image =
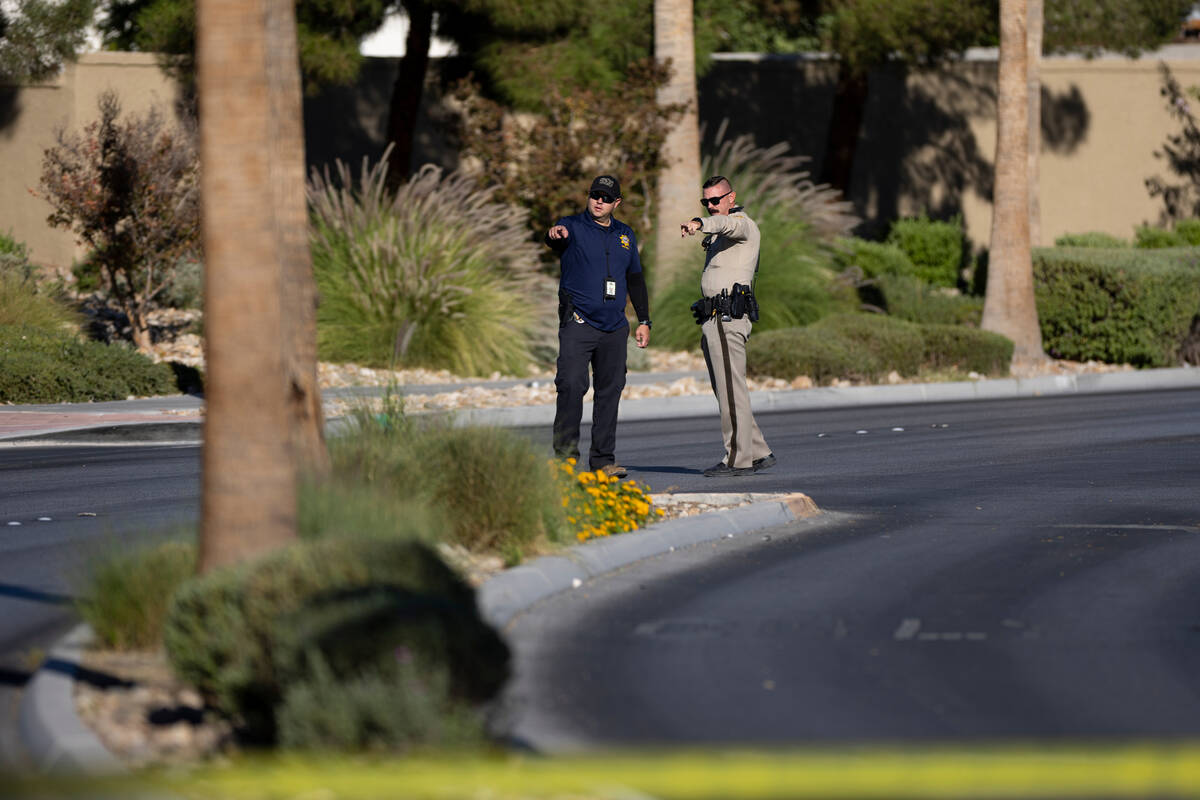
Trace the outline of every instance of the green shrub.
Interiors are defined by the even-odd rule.
[[[798,376],[809,376],[817,385],[826,385],[836,379],[873,379],[886,371],[875,354],[853,346],[849,341],[817,332],[810,327],[781,329],[753,336],[747,345],[747,370],[749,375],[756,377],[774,377],[790,380]]]
[[[905,376],[917,375],[924,369],[954,369],[992,375],[1007,374],[1013,346],[1005,337],[963,326],[912,323],[878,314],[859,313],[830,316],[808,327],[775,331],[752,338],[748,346],[748,371],[751,375],[789,380],[804,374],[821,386],[837,379],[874,381],[893,371]]]
[[[1192,218],[1178,221],[1174,224],[1174,232],[1183,240],[1183,244],[1187,246],[1200,246],[1200,218]]]
[[[1085,247],[1108,248],[1126,248],[1130,246],[1128,242],[1110,234],[1102,232],[1087,232],[1076,234],[1065,234],[1056,238],[1054,243],[1056,247]]]
[[[149,396],[175,393],[176,389],[170,365],[155,362],[127,347],[82,340],[67,333],[54,333],[26,325],[0,325],[0,402],[30,403],[83,402],[125,399],[130,396]]]
[[[1142,249],[1162,249],[1182,247],[1187,246],[1187,241],[1176,232],[1148,225],[1136,227],[1134,247]]]
[[[923,355],[923,366],[932,369],[953,369],[960,372],[975,372],[983,375],[1002,376],[1009,374],[1014,346],[1012,341],[1002,335],[965,326],[949,324],[926,324],[919,327],[924,342]]]
[[[0,278],[14,277],[22,281],[31,281],[33,277],[33,269],[29,259],[29,249],[25,244],[15,239],[10,232],[9,234],[0,233]]]
[[[445,176],[432,165],[422,169],[393,195],[386,190],[386,155],[372,170],[365,167],[356,186],[347,167],[338,161],[336,178],[314,176],[308,188],[313,213],[312,240],[313,265],[322,301],[318,311],[318,347],[321,358],[380,366],[398,365],[443,368],[465,375],[485,375],[495,371],[525,375],[531,363],[531,343],[549,338],[557,322],[552,283],[539,273],[539,250],[527,237],[524,211],[497,200],[494,189],[480,189],[462,173]]]
[[[40,288],[35,280],[32,267],[27,261],[18,260],[4,261],[5,256],[0,255],[0,325],[29,327],[48,332],[64,332],[78,329],[80,317],[56,297]]]
[[[430,747],[461,749],[482,747],[486,741],[484,726],[478,714],[473,713],[450,694],[450,682],[443,668],[417,667],[413,664],[399,664],[394,673],[339,679],[328,669],[316,672],[312,678],[288,686],[277,715],[279,745],[285,749],[316,751],[382,752],[395,753]]]
[[[931,287],[911,275],[884,274],[877,279],[873,287],[877,294],[876,303],[894,318],[924,324],[969,325],[978,327],[982,317],[984,298],[957,294],[948,294],[947,290]]]
[[[839,239],[835,251],[835,263],[841,270],[858,268],[863,278],[876,278],[883,275],[914,275],[916,268],[905,252],[894,244],[875,242],[855,237]]]
[[[76,607],[82,619],[90,625],[101,643],[110,648],[121,650],[142,650],[156,648],[162,641],[162,628],[171,596],[176,588],[196,572],[196,547],[193,541],[167,541],[103,554],[89,563],[84,586]]]
[[[449,526],[447,509],[432,507],[422,500],[391,491],[391,487],[365,481],[362,474],[352,469],[344,472],[345,462],[340,461],[332,476],[319,481],[305,481],[298,495],[298,536],[306,541],[327,538],[370,536],[424,541],[431,544],[445,539]],[[330,440],[330,447],[335,449],[342,445],[342,436]]]
[[[528,440],[507,429],[479,427],[453,427],[436,421],[416,426],[401,414],[365,419],[357,429],[331,443],[330,450],[336,472],[345,479],[367,485],[395,498],[424,502],[435,508],[453,509],[446,538],[473,551],[500,552],[510,564],[518,562],[526,549],[542,538],[558,541],[563,529],[561,501],[550,465]]]
[[[172,308],[185,309],[201,309],[203,305],[203,290],[204,272],[203,263],[195,256],[187,256],[178,260],[173,270],[173,280],[160,297],[159,301],[161,305]]]
[[[923,345],[919,326],[884,315],[861,313],[831,315],[812,325],[810,329],[820,335],[848,342],[851,347],[870,352],[876,356],[884,371],[894,370],[903,375],[915,375],[921,366]]]
[[[271,741],[278,735],[276,714],[291,688],[319,682],[325,666],[339,682],[390,676],[389,658],[406,651],[419,664],[442,664],[451,678],[450,693],[470,703],[493,697],[507,677],[508,653],[501,639],[478,616],[473,591],[424,544],[395,538],[367,537],[334,537],[296,543],[244,564],[208,572],[185,583],[174,595],[164,627],[164,644],[176,674],[196,687],[250,737]]]
[[[1053,248],[1034,250],[1035,288],[1043,343],[1047,353],[1059,358],[1133,364],[1144,368],[1177,365],[1181,348],[1200,306],[1200,254],[1192,248],[1154,251]]]
[[[909,257],[915,268],[915,275],[926,283],[936,286],[954,287],[958,285],[966,251],[965,237],[960,215],[949,221],[935,221],[923,215],[916,218],[900,219],[893,223],[887,238],[887,243],[897,246]]]

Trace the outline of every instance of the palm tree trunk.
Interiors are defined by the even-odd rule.
[[[982,328],[1007,336],[1015,343],[1014,360],[1043,358],[1034,294],[1030,245],[1028,165],[1029,109],[1027,75],[1026,0],[1000,0],[1000,42],[994,202],[987,286]]]
[[[407,0],[404,4],[409,22],[404,55],[400,62],[391,97],[388,122],[388,141],[394,145],[390,152],[386,181],[389,189],[397,190],[409,176],[414,142],[414,133],[428,66],[433,24],[433,10],[431,4],[422,0]]]
[[[316,327],[317,291],[311,263],[305,184],[305,160],[300,71],[294,6],[290,1],[268,0],[267,43],[267,76],[271,105],[271,140],[277,144],[271,153],[273,203],[282,269],[283,354],[293,453],[298,467],[319,475],[327,473],[329,464],[323,431],[323,415],[317,372]]]
[[[271,153],[274,146],[267,48],[268,3],[284,0],[199,0],[197,7],[197,69],[199,100],[203,246],[205,254],[206,416],[202,463],[201,537],[199,567],[202,571],[248,558],[295,538],[296,472],[291,457],[282,348],[282,269],[273,204]]]
[[[1028,72],[1027,83],[1029,95],[1029,129],[1028,178],[1030,201],[1030,243],[1033,248],[1041,246],[1040,181],[1041,109],[1040,65],[1042,53],[1044,18],[1043,0],[1027,0],[1027,62]]]
[[[660,106],[680,105],[685,109],[668,131],[662,150],[663,165],[658,177],[655,234],[655,265],[651,278],[656,289],[664,289],[671,285],[676,276],[686,271],[688,255],[698,260],[695,246],[689,247],[679,234],[679,222],[700,215],[699,200],[701,187],[698,106],[695,73],[693,0],[654,0],[654,27],[655,57],[660,63],[670,61],[671,71],[668,81],[658,92],[657,101]]]

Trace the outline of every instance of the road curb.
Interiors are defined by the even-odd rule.
[[[18,729],[21,739],[38,770],[49,773],[81,773],[104,774],[124,771],[124,767],[79,718],[75,708],[73,687],[83,653],[93,639],[92,629],[86,624],[80,624],[62,638],[53,648],[24,689],[19,710]]]
[[[1028,378],[1001,378],[941,383],[834,387],[750,392],[751,406],[758,413],[839,408],[1045,397],[1200,388],[1200,367],[1181,367],[1072,375],[1051,375]],[[0,435],[0,441],[10,444],[63,443],[101,444],[126,442],[199,443],[202,437],[202,422],[187,420],[165,422],[159,417],[152,421],[101,425],[82,424],[67,430]],[[718,414],[716,399],[710,394],[622,399],[618,419],[624,422],[692,417],[712,417]],[[416,415],[445,417],[457,425],[493,425],[503,427],[549,427],[553,422],[555,406],[544,405],[426,411]],[[348,424],[344,417],[327,419],[327,431],[331,436]],[[590,419],[591,403],[584,405],[583,418]]]
[[[571,547],[562,554],[537,559],[494,576],[477,589],[477,602],[482,617],[502,631],[516,615],[543,599],[640,560],[680,548],[818,516],[823,513],[807,495],[795,493],[734,508],[661,522],[639,533],[596,540]],[[57,642],[24,691],[19,712],[18,731],[38,770],[48,773],[81,773],[104,774],[126,771],[124,766],[101,742],[94,732],[81,721],[75,709],[73,686],[85,650],[94,637],[89,625],[82,623]],[[704,495],[713,502],[718,495]]]
[[[646,558],[663,554],[676,549],[817,516],[822,512],[806,494],[794,493],[773,500],[662,522],[634,536],[621,535],[589,542],[569,548],[562,554],[542,557],[500,573],[484,583],[477,591],[478,605],[485,620],[502,631],[519,614],[537,602],[560,592],[580,587],[584,582]]]

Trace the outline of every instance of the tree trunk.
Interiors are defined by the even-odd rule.
[[[416,123],[421,101],[428,64],[433,25],[433,10],[430,4],[421,0],[405,0],[404,5],[409,21],[404,55],[400,62],[390,102],[387,133],[388,140],[395,145],[390,152],[386,184],[394,191],[409,177]]]
[[[197,7],[197,71],[200,112],[202,232],[205,257],[206,416],[202,463],[200,570],[242,561],[295,538],[296,472],[291,457],[283,360],[280,344],[283,338],[281,260],[273,208],[271,152],[274,148],[266,33],[268,3],[287,0],[199,0]]]
[[[268,1],[267,79],[271,105],[271,140],[277,144],[271,152],[272,205],[282,271],[282,345],[293,454],[298,467],[317,475],[325,474],[330,466],[323,433],[323,416],[317,372],[316,321],[317,293],[311,262],[305,183],[305,161],[300,70],[294,7],[291,2]]]
[[[1030,247],[1041,247],[1040,184],[1041,110],[1040,64],[1042,52],[1044,17],[1043,10],[1043,0],[1027,0],[1027,53],[1029,105],[1029,135],[1028,178],[1030,202]]]
[[[994,202],[987,286],[982,328],[1007,336],[1015,343],[1014,361],[1044,358],[1034,296],[1029,232],[1028,137],[1029,133],[1027,85],[1026,0],[1000,0],[1000,41],[996,154],[995,161]]]
[[[844,64],[839,65],[832,111],[824,157],[822,161],[820,182],[828,184],[842,192],[845,197],[849,196],[854,160],[867,102],[868,80],[866,73],[859,73]]]
[[[651,278],[655,287],[660,290],[669,287],[678,275],[687,273],[689,256],[699,263],[700,256],[693,240],[680,238],[679,223],[702,214],[699,203],[701,188],[698,107],[695,71],[693,0],[654,0],[654,25],[655,59],[660,62],[670,61],[670,78],[657,94],[659,106],[678,105],[685,107],[684,113],[676,118],[663,143],[662,155],[664,165],[658,176],[655,221],[655,265]]]

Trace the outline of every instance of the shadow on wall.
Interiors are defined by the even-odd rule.
[[[7,138],[11,138],[12,134],[10,127],[17,119],[21,110],[19,99],[19,91],[16,87],[0,86],[0,132]]]
[[[934,218],[946,219],[963,211],[963,198],[969,193],[990,201],[993,187],[992,144],[980,145],[971,126],[973,120],[994,120],[996,109],[996,64],[964,61],[947,70],[928,72],[897,67],[873,72],[850,193],[855,212],[864,220],[855,233],[870,238],[881,237],[900,214],[923,210]],[[701,121],[713,130],[727,116],[729,121],[727,137],[750,132],[760,146],[787,141],[792,152],[812,157],[808,167],[814,175],[820,173],[832,107],[835,73],[830,63],[776,58],[768,61],[718,61],[699,83]],[[1042,150],[1069,155],[1086,138],[1091,116],[1077,85],[1060,94],[1042,88]]]
[[[1042,149],[1065,155],[1073,153],[1086,138],[1091,120],[1091,116],[1078,85],[1073,84],[1068,90],[1057,96],[1042,86],[1041,93],[1041,123]]]
[[[870,93],[855,165],[852,192],[855,209],[864,221],[856,233],[871,238],[883,237],[892,221],[904,214],[922,210],[934,218],[944,219],[962,211],[962,198],[968,191],[987,198],[991,196],[993,178],[990,154],[982,151],[970,126],[971,118],[994,115],[996,99],[994,84],[976,69],[944,71],[928,76],[903,69],[873,71],[870,78]]]
[[[706,131],[717,131],[723,120],[728,121],[724,138],[733,139],[744,134],[750,134],[758,146],[769,146],[779,142],[788,142],[792,154],[808,156],[811,160],[805,167],[814,175],[819,174],[824,153],[834,94],[836,70],[833,64],[785,58],[768,58],[761,61],[739,60],[734,61],[718,60],[698,82],[698,105],[700,122]]]
[[[338,159],[348,164],[356,175],[363,158],[368,157],[373,164],[381,157],[388,144],[386,131],[392,91],[399,67],[399,58],[365,58],[359,78],[354,85],[328,88],[304,100],[304,118],[307,168],[322,170]],[[430,58],[421,107],[417,120],[411,164],[413,170],[429,162],[450,169],[457,167],[457,153],[441,127],[443,87],[447,87],[465,73],[462,64],[454,58]]]
[[[891,221],[914,210],[925,211],[931,218],[946,219],[963,212],[963,199],[968,192],[991,202],[994,176],[992,143],[981,146],[971,126],[972,119],[995,119],[996,98],[994,65],[959,65],[957,70],[936,73],[936,81],[897,70],[872,74],[872,88],[852,191],[856,210],[864,219],[858,234],[870,237],[882,237]],[[1074,85],[1060,95],[1043,88],[1041,94],[1042,152],[1072,154],[1087,136],[1091,115],[1078,87]]]

